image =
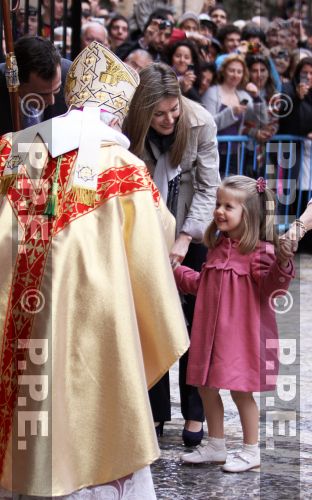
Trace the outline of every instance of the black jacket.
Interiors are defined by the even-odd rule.
[[[286,103],[286,107],[280,111],[281,115],[279,122],[279,134],[287,134],[303,136],[307,136],[312,130],[312,90],[301,100],[296,93],[295,82],[288,82],[282,86],[282,94],[286,95],[288,99],[284,97],[282,100]],[[292,108],[290,112],[289,104]]]
[[[10,101],[5,79],[5,62],[0,65],[0,136],[8,132],[12,131],[13,127],[10,108]],[[62,81],[62,85],[59,93],[55,95],[55,104],[47,107],[44,112],[43,119],[44,121],[56,116],[63,114],[68,110],[64,99],[64,86],[66,75],[71,64],[71,61],[61,58]]]

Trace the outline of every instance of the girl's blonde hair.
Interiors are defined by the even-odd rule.
[[[226,67],[233,62],[240,62],[243,68],[243,75],[242,80],[239,86],[240,89],[244,89],[249,81],[249,73],[245,60],[243,56],[239,54],[230,54],[225,58],[220,67],[217,73],[217,80],[219,84],[222,84],[224,81]]]
[[[188,139],[188,135],[189,125],[183,103],[181,91],[177,77],[173,70],[167,65],[163,63],[155,63],[140,71],[140,83],[135,92],[130,105],[129,111],[123,123],[123,131],[130,140],[130,151],[139,157],[144,159],[146,137],[151,124],[155,107],[164,99],[170,97],[175,97],[179,99],[180,114],[175,127],[175,139],[170,150],[170,159],[172,166],[177,166],[181,163]]]
[[[265,180],[260,181],[241,175],[236,175],[225,178],[218,189],[230,189],[237,197],[243,208],[242,223],[242,235],[239,242],[239,251],[244,254],[254,251],[258,244],[259,240],[272,242],[276,249],[279,249],[278,238],[274,225],[275,203],[275,196],[272,190],[264,186]],[[215,248],[218,239],[217,226],[213,220],[205,232],[204,241],[208,248]],[[263,192],[258,192],[261,191],[261,186],[263,186]]]

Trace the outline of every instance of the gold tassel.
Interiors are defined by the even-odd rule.
[[[7,194],[8,190],[14,183],[17,177],[17,174],[9,174],[11,175],[6,175],[0,178],[0,194],[5,195]]]
[[[94,206],[94,205],[96,198],[96,192],[95,190],[87,189],[75,186],[73,187],[72,188],[73,198],[75,202],[84,204],[90,206]]]

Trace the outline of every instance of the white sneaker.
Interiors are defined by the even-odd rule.
[[[188,463],[192,463],[196,464],[205,462],[219,464],[224,464],[226,460],[227,455],[227,451],[225,447],[220,449],[216,449],[209,443],[206,445],[197,447],[195,451],[191,453],[186,453],[181,456],[181,461]]]
[[[230,472],[244,472],[250,470],[256,471],[256,469],[260,470],[260,450],[259,447],[255,453],[250,453],[243,449],[242,451],[236,453],[227,459],[225,464],[222,466],[223,471]]]

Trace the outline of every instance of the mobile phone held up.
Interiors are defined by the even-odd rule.
[[[240,102],[241,105],[247,105],[248,103],[248,99],[242,99]]]
[[[187,71],[194,71],[194,65],[193,64],[189,64],[187,68]]]

